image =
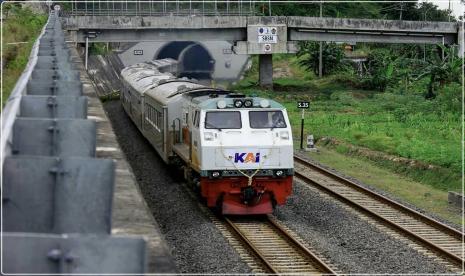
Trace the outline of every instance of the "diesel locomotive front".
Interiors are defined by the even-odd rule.
[[[124,85],[121,96],[124,109],[142,133],[153,146],[166,163],[181,165],[186,179],[200,190],[201,196],[205,198],[208,206],[217,208],[222,214],[265,214],[272,213],[275,206],[285,204],[287,197],[292,193],[293,165],[293,144],[291,127],[285,107],[275,101],[258,97],[249,97],[229,91],[203,86],[193,80],[177,77],[171,73],[176,69],[174,60],[167,59],[136,64],[123,69],[121,73]]]

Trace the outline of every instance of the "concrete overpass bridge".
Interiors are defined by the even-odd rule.
[[[275,53],[294,53],[298,50],[297,41],[369,42],[376,43],[398,43],[459,45],[459,56],[463,56],[464,50],[464,30],[462,22],[441,22],[361,19],[290,16],[286,17],[274,16],[254,16],[236,15],[210,16],[193,14],[188,16],[170,15],[135,15],[131,16],[115,15],[71,15],[62,17],[63,28],[69,32],[73,41],[77,43],[106,42],[174,41],[231,41],[234,45],[232,50],[237,54],[259,54],[260,72],[260,83],[265,86],[272,84],[272,69],[271,56]]]

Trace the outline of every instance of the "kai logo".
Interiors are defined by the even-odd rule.
[[[244,153],[235,153],[234,163],[259,163],[260,161],[260,153],[255,153],[255,154],[250,152],[246,152]]]

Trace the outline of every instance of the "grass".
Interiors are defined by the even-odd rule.
[[[447,98],[450,94],[457,95],[461,90],[461,86],[453,84],[446,86],[439,97],[433,101],[426,100],[419,94],[384,93],[353,88],[343,75],[330,76],[319,79],[299,66],[297,57],[289,55],[276,55],[273,60],[275,67],[289,67],[292,74],[274,79],[274,92],[258,88],[257,58],[253,59],[253,65],[247,76],[232,88],[248,95],[256,95],[275,99],[286,107],[293,127],[296,149],[299,145],[301,112],[297,107],[297,101],[311,101],[311,109],[306,113],[305,133],[314,135],[317,140],[328,137],[341,141],[341,145],[322,148],[322,153],[312,157],[343,172],[419,207],[432,212],[456,224],[460,224],[460,215],[448,208],[447,191],[461,191],[461,121],[459,109],[460,103],[455,96]],[[411,166],[381,158],[368,158],[352,151],[344,145],[359,148],[367,148],[373,151],[380,152],[385,156],[397,156],[419,161],[424,167]]]
[[[461,186],[460,178],[461,172],[461,127],[460,114],[442,109],[439,101],[428,101],[418,95],[405,95],[355,89],[339,81],[339,76],[332,76],[319,79],[308,73],[300,73],[299,77],[291,77],[279,78],[274,80],[275,91],[268,91],[257,88],[256,69],[252,67],[252,73],[232,88],[250,95],[254,94],[275,99],[287,107],[295,136],[300,135],[300,111],[296,106],[296,101],[311,101],[311,109],[306,114],[305,127],[306,133],[312,133],[317,140],[326,136],[333,137],[351,144],[364,147],[389,154],[416,160],[441,167],[454,177],[445,179],[439,179],[435,178],[428,182],[424,176],[426,183],[443,190],[460,190]],[[297,66],[298,58],[278,55],[275,65],[294,67],[294,71],[303,70]],[[415,179],[422,181],[420,172]]]
[[[4,66],[2,72],[3,76],[2,97],[2,108],[12,91],[18,79],[22,73],[28,61],[31,50],[34,43],[47,19],[47,15],[39,15],[34,13],[29,9],[25,8],[21,8],[13,4],[3,4],[4,13],[3,32],[3,50],[2,55]],[[15,44],[8,44],[11,43],[16,43],[17,42],[25,42],[27,43]]]
[[[107,44],[108,43],[92,43],[90,46],[89,50],[89,54],[92,55],[106,55],[110,53],[111,53],[111,48],[110,50]]]

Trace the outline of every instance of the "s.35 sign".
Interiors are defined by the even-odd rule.
[[[306,101],[300,101],[297,103],[297,107],[300,109],[309,109],[310,107],[310,102]]]

